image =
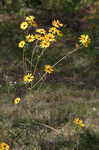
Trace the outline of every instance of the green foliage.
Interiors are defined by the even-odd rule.
[[[91,130],[86,129],[85,132],[80,134],[79,144],[78,148],[79,146],[79,150],[83,150],[83,146],[86,150],[94,149],[92,150],[96,150],[99,149],[99,143],[98,145],[99,137],[99,133],[96,134]]]
[[[92,4],[92,3],[96,1],[94,0],[64,0],[64,9],[65,7],[66,11],[70,11],[73,12],[88,6]]]
[[[6,10],[8,12],[18,12],[21,10],[19,9],[25,8],[23,9],[28,8],[38,8],[36,7],[41,6],[41,8],[48,9],[65,9],[66,11],[70,11],[72,12],[83,8],[88,6],[94,2],[96,1],[94,0],[13,0],[15,1],[11,0],[6,0],[5,2],[4,0],[4,5],[0,8]]]
[[[58,9],[63,8],[64,0],[63,1],[59,0],[41,0],[41,1],[43,8],[50,9]]]
[[[42,6],[47,9],[64,9],[64,7],[66,11],[72,11],[72,12],[83,8],[88,6],[94,2],[96,1],[93,0],[41,0]]]
[[[26,6],[30,8],[34,8],[40,5],[41,3],[41,1],[39,0],[25,0]]]
[[[97,117],[98,115],[98,108],[99,108],[98,104],[99,94],[97,89],[96,93],[94,90],[77,90],[67,88],[63,85],[56,87],[53,88],[53,85],[50,85],[50,87],[47,86],[45,89],[41,89],[38,91],[36,90],[29,94],[24,96],[24,98],[22,98],[22,103],[19,104],[15,106],[13,102],[15,96],[14,94],[16,93],[11,92],[10,97],[6,94],[2,95],[1,93],[0,96],[1,100],[0,101],[0,105],[2,106],[0,110],[0,138],[2,141],[6,141],[7,143],[11,145],[11,149],[32,150],[34,146],[42,148],[40,149],[43,150],[45,149],[48,150],[49,148],[53,150],[66,150],[75,149],[79,148],[79,150],[85,150],[83,149],[89,150],[93,147],[93,150],[98,150],[99,148],[99,143],[98,145],[99,138],[99,134],[97,134],[99,131],[98,127],[99,121]],[[88,124],[90,126],[83,132],[74,131],[73,128],[73,119],[78,116],[85,119],[84,120],[85,123],[87,127]],[[60,134],[56,134],[56,133],[53,129],[47,128],[44,124],[54,128],[59,131]],[[96,112],[92,110],[94,106],[96,108]],[[77,146],[76,138],[78,135],[78,144]],[[92,95],[93,91],[95,93],[93,97]],[[45,123],[42,125],[38,123],[40,123]],[[96,102],[93,104],[90,102]],[[92,126],[94,127],[92,131]],[[88,96],[88,99],[85,98]],[[97,98],[97,102],[94,101],[96,101]],[[94,117],[94,122],[93,120]]]
[[[4,3],[1,8],[3,10],[7,12],[12,13],[16,12],[20,13],[20,10],[24,8],[24,10],[27,8],[35,8],[40,5],[41,1],[40,3],[40,0],[13,0],[15,1],[11,0],[7,0],[5,1],[4,2]]]
[[[13,21],[8,21],[11,19],[7,18],[9,20],[5,20],[7,21],[1,23],[0,26],[0,32],[1,30],[0,35],[1,44],[2,50],[1,48],[1,53],[0,58],[1,56],[1,61],[4,59],[7,60],[6,57],[10,60],[8,61],[12,60],[16,60],[18,58],[17,55],[18,57],[17,48],[17,44],[16,44],[19,38],[18,35],[19,34],[17,29],[18,27],[16,23],[16,20],[15,22]],[[6,46],[5,44],[6,42]],[[11,23],[8,23],[9,22]],[[2,58],[3,56],[3,59]]]
[[[6,0],[3,7],[6,9],[4,10],[10,13],[13,13],[19,11],[21,9],[19,8],[25,7],[25,2],[22,0],[13,0],[15,1],[11,0],[7,0],[7,2]]]

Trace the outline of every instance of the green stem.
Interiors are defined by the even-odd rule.
[[[63,60],[66,59],[67,56],[69,56],[77,51],[83,47],[79,47],[81,48],[77,48],[70,52],[66,55],[63,57],[52,66],[54,67],[58,64]],[[38,85],[41,80],[45,77],[47,73],[44,73],[40,79],[32,86],[34,87],[30,87],[33,89],[36,85]]]
[[[46,49],[44,49],[44,51],[43,49],[41,53],[39,57],[38,55],[37,61],[35,65],[35,66],[34,70],[33,75],[35,75],[36,70],[41,57],[44,53]]]
[[[70,52],[66,55],[63,57],[52,66],[54,67],[63,60],[67,58],[66,57],[70,56],[72,54],[82,48],[82,47],[78,48],[77,48]]]
[[[44,73],[40,79],[32,86],[34,87],[30,87],[33,89],[42,79],[43,81],[43,79],[46,75],[48,73]]]
[[[30,60],[31,64],[30,67],[31,65],[31,71],[32,69],[32,63],[33,61],[32,60],[36,51],[37,46],[38,47],[37,43],[38,45],[38,41],[37,41],[35,46],[32,51],[31,62]]]
[[[25,47],[23,50],[23,68],[24,74],[26,70],[25,69]]]

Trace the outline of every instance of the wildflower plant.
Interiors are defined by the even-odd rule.
[[[35,77],[37,67],[38,67],[40,60],[46,51],[46,49],[50,47],[55,42],[57,42],[58,37],[61,37],[63,35],[61,31],[61,27],[63,27],[63,25],[59,20],[55,20],[55,18],[52,22],[52,26],[47,29],[40,27],[39,26],[36,20],[36,17],[34,16],[26,16],[24,20],[20,25],[20,29],[23,30],[25,35],[23,40],[21,40],[18,44],[18,46],[20,49],[23,48],[23,63],[24,73],[23,82],[25,83],[29,83],[33,81],[37,80],[36,75]],[[54,66],[53,66],[49,64],[45,64],[43,72],[50,74],[54,72]],[[31,55],[31,58],[29,58],[26,56],[26,52],[28,49],[29,45],[31,45],[31,47],[34,47],[30,55]],[[33,64],[33,60],[35,60],[35,64]],[[42,79],[41,77],[40,81]]]
[[[78,47],[76,47],[73,51],[69,52],[66,56],[63,57],[54,64],[53,65],[49,64],[45,64],[43,72],[44,72],[43,76],[42,73],[39,80],[37,76],[36,75],[36,71],[42,57],[46,51],[46,49],[50,47],[52,44],[57,42],[58,38],[63,36],[61,29],[64,25],[63,24],[60,20],[56,19],[52,20],[52,22],[51,26],[46,29],[40,26],[40,28],[36,20],[36,17],[34,16],[28,16],[26,17],[25,17],[23,22],[20,25],[20,29],[24,31],[24,39],[23,39],[18,43],[18,47],[21,48],[23,48],[23,65],[24,73],[23,82],[27,84],[28,83],[34,83],[34,85],[32,84],[31,88],[34,88],[39,82],[43,80],[43,79],[47,74],[51,74],[51,73],[55,72],[55,66],[58,64],[68,56],[77,51],[83,47],[87,47],[86,48],[90,45],[91,41],[91,38],[86,34],[82,34],[79,38],[79,43],[80,43]],[[30,44],[33,48],[31,52],[30,57],[29,59],[28,56],[26,54],[29,47]],[[34,62],[35,64],[32,63]]]
[[[78,117],[74,119],[72,123],[73,123],[74,127],[75,135],[75,148],[78,149],[79,145],[80,134],[82,133],[86,133],[85,132],[86,125],[83,120]]]

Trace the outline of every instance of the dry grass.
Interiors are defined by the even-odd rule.
[[[7,96],[9,95],[1,95],[1,106],[2,106],[0,110],[0,140],[3,140],[12,145],[12,147],[18,148],[21,147],[21,150],[26,149],[24,150],[29,150],[36,146],[41,148],[43,150],[43,149],[54,150],[58,149],[67,150],[73,149],[75,146],[75,137],[74,135],[78,132],[74,129],[73,120],[75,117],[79,117],[84,120],[84,121],[86,125],[86,130],[84,134],[87,136],[87,131],[91,134],[89,138],[89,142],[93,142],[94,145],[94,141],[92,141],[91,136],[93,136],[97,137],[97,133],[99,132],[98,125],[99,127],[99,107],[98,103],[99,95],[97,90],[91,90],[85,89],[87,90],[68,89],[66,86],[60,85],[60,87],[53,88],[53,86],[46,87],[46,89],[42,89],[33,91],[26,95],[22,98],[22,102],[18,105],[15,106],[13,103],[13,94],[10,93],[10,97]],[[83,134],[81,130],[81,135],[79,138],[81,141],[78,146],[80,150],[84,150],[84,148],[88,149],[89,150],[87,146],[86,145],[86,139],[84,138],[83,140]],[[81,148],[82,142],[84,143],[82,147]],[[92,143],[90,143],[89,148],[91,144]],[[90,130],[92,133],[89,132]]]

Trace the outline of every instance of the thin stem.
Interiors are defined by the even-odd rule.
[[[44,49],[41,53],[39,57],[37,59],[36,64],[34,70],[33,75],[35,75],[36,70],[40,59],[46,49]],[[33,86],[32,88],[32,81],[31,84],[31,89],[36,86],[37,81]],[[40,82],[43,78],[42,79],[43,75],[40,79]],[[45,76],[45,75],[44,74],[44,76]]]
[[[34,87],[30,87],[33,89],[42,79],[43,81],[43,79],[47,73],[44,73],[40,79],[32,86]]]
[[[37,67],[41,57],[44,53],[46,49],[42,50],[42,51],[40,55],[41,56],[38,56],[36,64],[34,70],[33,74],[35,74]]]
[[[32,60],[34,55],[36,51],[36,49],[38,45],[37,46],[38,42],[39,41],[37,41],[35,46],[32,51],[31,62],[30,60],[31,64],[31,71],[32,69]]]
[[[23,50],[23,68],[25,74],[25,47]]]
[[[26,59],[25,52],[28,47],[28,46],[27,44],[25,48],[24,46],[23,53],[23,69],[25,74],[27,72],[27,68],[28,68]]]
[[[82,47],[78,48],[77,48],[70,52],[66,55],[63,57],[52,66],[54,67],[63,60],[67,58],[66,57],[70,56],[72,54],[82,48]]]
[[[38,124],[43,126],[52,130],[58,134],[60,134],[60,132],[56,129],[53,127],[43,123],[38,123]]]
[[[77,48],[70,52],[66,55],[63,57],[52,66],[54,67],[55,66],[68,56],[69,56],[75,52],[82,48],[82,47],[78,48]],[[44,73],[40,79],[32,86],[34,87],[30,87],[33,89],[36,85],[38,85],[39,82],[44,78],[47,73]]]

